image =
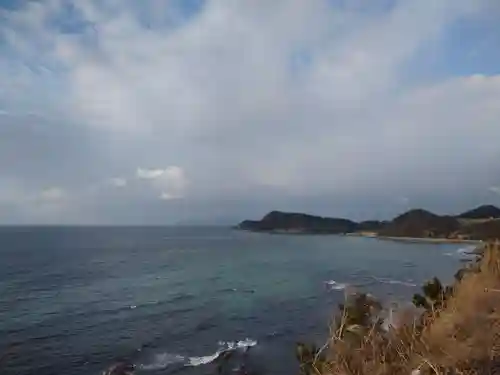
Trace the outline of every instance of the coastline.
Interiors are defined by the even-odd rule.
[[[484,241],[474,240],[455,239],[437,238],[422,238],[400,237],[393,237],[377,236],[376,238],[381,240],[401,242],[407,242],[430,243],[451,243],[451,244],[455,243],[459,244],[460,243],[475,245],[479,246],[484,244]]]
[[[328,341],[327,355],[322,358],[320,364],[315,366],[319,375],[335,374],[350,375],[370,375],[375,373],[384,375],[399,374],[480,374],[493,373],[500,360],[497,350],[500,324],[500,306],[498,297],[500,278],[500,242],[483,242],[483,255],[458,270],[453,285],[443,286],[437,277],[422,286],[422,294],[415,294],[411,303],[417,308],[421,308],[422,312],[414,313],[404,310],[391,310],[390,320],[391,329],[374,329],[371,321],[362,321],[357,318],[366,304],[366,295],[354,295],[348,308],[342,307],[338,315],[343,319]],[[344,321],[352,322],[359,328],[355,333],[355,340],[349,340],[353,333],[345,331]]]
[[[475,248],[467,253],[474,254],[480,253],[484,247],[486,242],[479,240],[456,239],[444,238],[409,237],[385,236],[380,236],[373,232],[357,232],[340,234],[342,233],[329,233],[311,232],[301,229],[295,230],[279,230],[259,231],[245,230],[250,232],[263,233],[274,235],[321,235],[355,237],[359,237],[373,239],[383,241],[388,241],[406,243],[435,244],[464,244],[475,245]]]
[[[431,243],[462,243],[474,245],[482,245],[485,243],[480,240],[452,239],[446,238],[437,238],[415,237],[408,237],[386,236],[380,236],[375,234],[353,233],[347,233],[346,236],[362,237],[388,241],[405,242]]]
[[[361,237],[387,241],[404,242],[427,243],[461,243],[475,245],[484,245],[485,241],[479,240],[455,239],[445,238],[417,237],[381,236],[371,232],[334,233],[309,231],[304,229],[284,229],[262,230],[255,230],[241,229],[236,227],[233,229],[256,233],[290,235],[311,235],[334,236]]]
[[[465,244],[474,245],[474,249],[471,249],[471,251],[467,251],[467,254],[480,254],[484,249],[486,242],[479,240],[452,239],[444,238],[429,238],[407,237],[379,236],[375,234],[369,233],[350,233],[345,235],[347,236],[369,238],[370,238],[382,241],[387,241],[407,243],[434,244]]]
[[[237,229],[261,233],[294,235],[329,235],[358,236],[403,242],[434,243],[461,243],[474,245],[483,243],[479,240],[486,241],[500,238],[500,208],[493,206],[481,206],[475,209],[465,212],[459,215],[439,215],[423,209],[412,209],[390,220],[373,220],[355,221],[340,217],[326,217],[296,212],[272,211],[265,215],[259,220],[243,220],[233,228]]]

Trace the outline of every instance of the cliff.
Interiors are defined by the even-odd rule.
[[[391,308],[389,313],[375,297],[365,294],[354,294],[347,296],[330,328],[331,336],[321,348],[311,345],[298,344],[297,355],[302,375],[443,375],[460,374],[475,375],[498,374],[500,363],[499,339],[500,335],[500,259],[500,247],[498,243],[487,245],[478,259],[468,264],[458,272],[452,285],[443,285],[436,277],[422,285],[422,293],[415,294],[413,300],[414,308],[403,306]]]

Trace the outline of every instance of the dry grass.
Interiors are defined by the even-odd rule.
[[[398,327],[384,331],[380,325],[380,321],[375,319],[371,325],[364,328],[351,325],[345,311],[334,326],[330,340],[316,356],[311,372],[320,375],[393,375],[428,374],[443,375],[447,374],[466,375],[500,374],[500,245],[496,243],[487,246],[480,261],[469,268],[473,272],[467,272],[460,282],[455,283],[453,294],[440,309],[431,310],[417,317],[411,310],[399,312]]]

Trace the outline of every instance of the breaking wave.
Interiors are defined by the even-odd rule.
[[[247,351],[252,347],[257,345],[257,341],[247,338],[243,340],[231,342],[219,342],[219,349],[212,354],[204,356],[194,356],[192,357],[169,353],[167,352],[154,355],[151,361],[147,363],[138,364],[136,367],[141,370],[148,371],[154,371],[161,370],[173,365],[177,365],[185,367],[195,367],[208,364],[213,362],[219,358],[224,353],[238,350],[243,351]]]
[[[329,280],[324,283],[329,286],[330,290],[336,290],[338,291],[343,290],[347,288],[348,284],[344,283],[340,283],[334,280]]]
[[[136,367],[142,370],[149,371],[159,370],[164,369],[173,364],[180,364],[185,362],[186,358],[182,356],[177,354],[165,353],[159,353],[154,356],[150,363],[144,364],[138,364]]]
[[[408,281],[394,280],[386,278],[385,278],[374,277],[372,278],[381,283],[388,284],[397,285],[401,285],[409,287],[417,287],[417,284],[414,283],[409,280]]]
[[[444,253],[445,256],[460,257],[474,256],[475,255],[474,253],[477,247],[475,246],[467,246],[458,249],[454,252],[448,252]]]
[[[195,367],[198,366],[211,363],[212,362],[218,358],[222,353],[223,352],[218,351],[214,353],[214,354],[206,356],[198,357],[189,357],[186,365]]]
[[[468,246],[466,247],[460,248],[456,250],[456,253],[460,255],[473,255],[473,252],[476,250],[476,246]]]

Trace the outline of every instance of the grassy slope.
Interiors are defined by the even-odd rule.
[[[332,374],[352,375],[441,374],[500,374],[500,246],[498,243],[487,246],[480,261],[472,266],[474,272],[469,272],[453,286],[453,294],[445,300],[442,306],[430,309],[418,317],[410,311],[399,311],[399,326],[385,331],[380,327],[379,322],[363,327],[349,325],[346,311],[338,318],[329,343],[314,355],[308,366],[302,366],[302,373],[323,375]]]

